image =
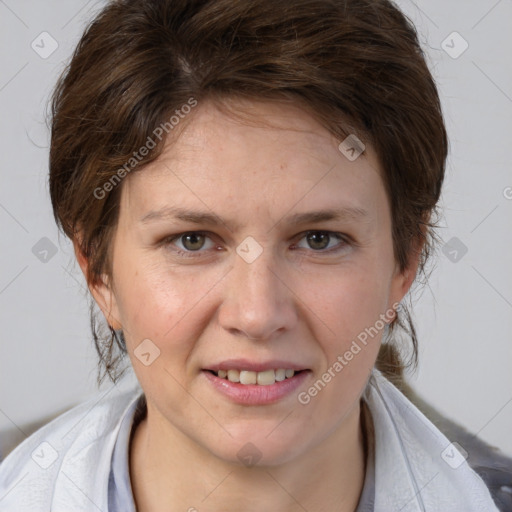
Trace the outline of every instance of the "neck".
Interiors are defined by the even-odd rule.
[[[286,512],[323,512],[335,510],[341,512],[355,512],[364,483],[365,461],[365,449],[359,402],[330,435],[318,444],[282,465],[245,467],[220,459],[175,428],[157,414],[148,403],[148,415],[135,429],[130,449],[130,469],[132,488],[138,512],[149,512],[165,510],[180,510],[194,512],[229,510],[244,510],[248,512],[265,512],[270,509]]]

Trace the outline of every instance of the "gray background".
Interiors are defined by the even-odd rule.
[[[447,177],[441,204],[444,213],[439,234],[447,245],[440,249],[428,285],[413,291],[420,346],[420,368],[410,379],[416,390],[442,412],[492,444],[512,455],[512,342],[512,274],[510,267],[512,248],[512,179],[510,151],[512,129],[512,69],[510,65],[512,13],[512,0],[425,0],[419,1],[401,0],[398,4],[415,22],[440,90],[451,146]],[[1,228],[0,283],[1,352],[0,359],[0,440],[7,431],[19,441],[30,431],[31,425],[95,394],[96,358],[89,331],[87,292],[68,240],[59,235],[52,217],[47,182],[49,133],[45,125],[45,105],[58,74],[62,71],[86,23],[104,2],[69,0],[0,0],[0,141],[0,224]],[[47,31],[59,46],[50,56],[52,40],[40,33]],[[51,246],[45,236],[55,247],[56,254],[40,252]]]

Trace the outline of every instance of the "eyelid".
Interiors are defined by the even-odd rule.
[[[312,249],[305,249],[306,251],[311,253],[320,255],[324,254],[328,254],[339,251],[343,250],[343,247],[349,245],[356,245],[349,236],[344,233],[327,230],[319,229],[311,229],[303,232],[299,234],[295,237],[299,242],[310,233],[323,233],[327,234],[332,238],[336,238],[339,243],[335,246],[328,249],[318,250],[316,251]]]
[[[168,236],[163,239],[159,244],[160,245],[166,246],[170,245],[176,241],[176,240],[180,240],[183,236],[192,234],[197,235],[201,235],[211,239],[213,242],[212,238],[211,233],[206,231],[187,231]],[[196,251],[185,250],[178,248],[172,250],[181,256],[183,255],[186,257],[196,257],[212,249],[212,248],[205,250],[201,249]]]
[[[354,240],[348,235],[344,233],[320,229],[310,229],[297,234],[294,238],[298,243],[306,236],[311,233],[325,233],[339,240],[339,244],[326,250],[318,250],[298,248],[300,250],[304,250],[309,253],[316,255],[330,254],[342,251],[347,246],[356,245]],[[210,232],[198,230],[196,231],[186,231],[165,237],[158,245],[169,246],[175,241],[180,239],[184,236],[190,234],[201,235],[211,239],[213,241],[212,235],[217,236]],[[206,253],[215,248],[205,249],[207,250],[200,249],[196,251],[185,250],[178,248],[172,250],[180,256],[187,258],[202,257],[203,253]],[[296,250],[295,246],[293,250]]]

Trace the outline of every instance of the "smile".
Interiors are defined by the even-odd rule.
[[[293,377],[296,372],[292,369],[272,369],[256,372],[257,371],[245,370],[232,369],[228,370],[220,370],[215,374],[220,378],[226,379],[234,383],[240,383],[244,385],[273,385],[276,381],[280,382]]]
[[[214,371],[210,370],[202,370],[201,374],[205,377],[208,385],[223,396],[240,405],[269,405],[298,392],[298,389],[311,374],[311,370],[300,370],[272,369],[259,372],[231,369],[229,371],[223,370]]]

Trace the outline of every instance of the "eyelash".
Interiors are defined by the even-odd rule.
[[[337,238],[341,242],[341,245],[327,250],[316,250],[311,249],[312,252],[318,254],[332,254],[340,251],[347,246],[352,245],[353,243],[348,236],[341,233],[323,230],[310,230],[300,234],[299,242],[308,235],[314,233],[320,233],[330,235],[328,236]],[[201,235],[210,238],[209,232],[203,231],[188,231],[167,237],[160,242],[160,245],[169,246],[173,242],[181,238],[186,235]],[[205,250],[187,251],[177,248],[172,249],[179,257],[192,258],[201,257]]]

